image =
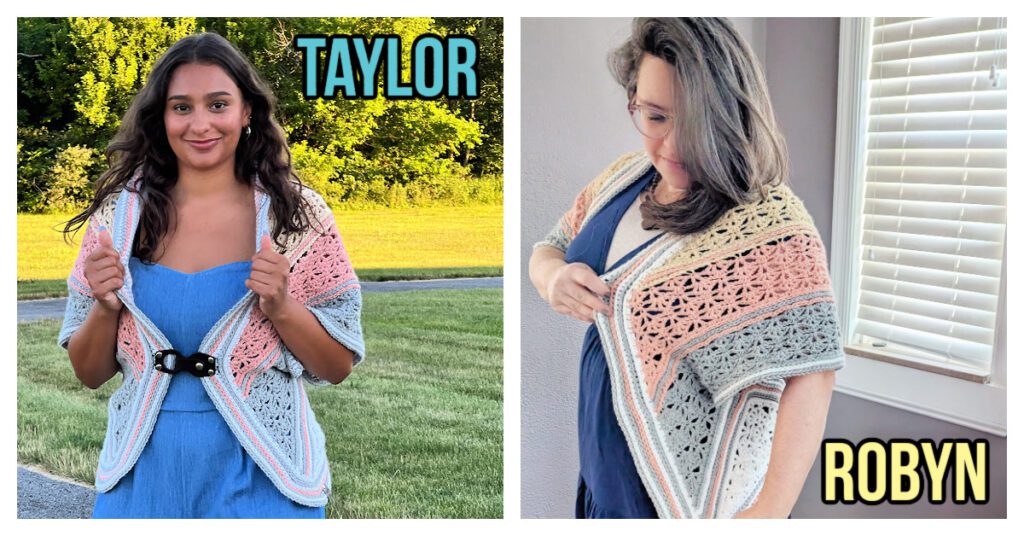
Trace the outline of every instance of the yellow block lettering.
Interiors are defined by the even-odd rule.
[[[824,469],[824,484],[825,488],[823,502],[833,504],[838,501],[836,486],[838,481],[842,481],[842,502],[854,502],[854,482],[851,474],[854,458],[853,446],[846,442],[837,442],[827,441],[824,445],[824,455],[823,459]],[[837,465],[840,456],[842,460],[842,466]]]
[[[885,445],[878,442],[872,441],[859,445],[857,474],[859,494],[862,501],[870,503],[880,502],[886,493],[886,454]],[[870,489],[869,476],[872,465],[875,473],[875,490]],[[869,463],[873,457],[875,463]]]
[[[936,446],[930,442],[923,442],[921,446],[925,463],[926,470],[929,477],[930,499],[932,503],[940,503],[944,501],[945,490],[944,477],[948,470],[948,464],[952,447],[952,443],[941,443],[938,460],[936,460],[934,448]]]
[[[919,454],[917,445],[909,442],[892,442],[890,449],[890,455],[892,456],[890,494],[890,501],[897,503],[907,503],[915,501],[920,497],[921,491],[920,477],[916,470],[919,463]],[[907,488],[903,486],[904,481],[908,483]],[[905,465],[903,461],[904,457],[908,458]]]
[[[987,502],[987,496],[987,441],[982,440],[977,443],[974,454],[970,443],[960,442],[956,443],[956,453],[954,503],[967,503],[967,482],[970,482],[970,492],[975,502]]]

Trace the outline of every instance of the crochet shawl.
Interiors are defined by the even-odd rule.
[[[704,231],[686,235],[665,233],[620,267],[600,276],[610,287],[611,315],[597,314],[596,323],[608,365],[615,415],[626,438],[639,475],[660,517],[683,518],[731,517],[753,504],[765,480],[780,399],[788,377],[843,367],[844,360],[824,247],[808,212],[786,185],[771,187],[764,200],[734,207]],[[577,197],[574,205],[540,244],[565,250],[584,225],[613,197],[641,177],[653,165],[642,152],[623,156],[589,184]]]
[[[325,446],[325,437],[311,410],[303,381],[317,386],[330,384],[308,372],[283,343],[269,320],[258,307],[259,297],[249,289],[242,298],[224,314],[204,338],[198,350],[216,357],[217,374],[201,379],[204,388],[247,453],[285,496],[305,506],[325,506],[332,486]],[[140,213],[140,195],[126,188],[109,196],[89,220],[77,260],[68,279],[68,302],[58,342],[65,350],[73,333],[81,326],[95,301],[84,273],[85,258],[98,246],[98,229],[105,225],[126,271],[124,285],[114,293],[125,304],[119,316],[115,358],[121,368],[123,382],[109,399],[107,428],[95,478],[97,491],[107,492],[132,468],[149,439],[172,376],[154,369],[154,352],[173,346],[134,302],[129,262]],[[355,353],[355,364],[363,360],[364,348],[360,319],[361,300],[360,286],[335,225],[333,215],[323,199],[311,189],[303,188],[302,194],[310,203],[310,229],[300,235],[288,235],[282,252],[291,262],[287,291],[312,312],[331,337]],[[254,192],[257,220],[254,238],[258,250],[261,237],[274,227],[269,197],[256,177]],[[181,468],[185,471],[206,468]],[[131,180],[141,180],[138,173]]]

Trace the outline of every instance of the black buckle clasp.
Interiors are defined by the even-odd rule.
[[[172,349],[154,351],[155,370],[169,374],[173,374],[179,372],[188,372],[197,377],[206,377],[216,375],[216,360],[213,356],[201,352],[197,352],[187,357],[176,350]],[[167,357],[173,358],[169,364],[167,361]]]

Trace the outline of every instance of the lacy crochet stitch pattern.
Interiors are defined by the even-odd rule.
[[[310,407],[304,384],[318,385],[330,384],[308,372],[288,349],[258,306],[258,298],[251,290],[212,327],[198,349],[217,358],[218,374],[201,379],[210,397],[244,448],[281,492],[296,502],[309,506],[322,506],[327,503],[331,482],[324,435]],[[95,301],[84,275],[84,260],[98,245],[97,228],[107,226],[126,270],[125,285],[116,293],[125,305],[119,318],[116,359],[122,370],[123,384],[113,393],[108,408],[108,426],[96,476],[97,490],[108,491],[135,463],[151,433],[171,376],[154,371],[152,353],[171,346],[168,341],[134,304],[131,292],[131,274],[127,266],[138,221],[139,196],[125,189],[107,199],[89,221],[74,269],[68,279],[69,298],[58,342],[65,348],[72,334],[80,327]],[[361,362],[365,353],[360,322],[361,302],[360,287],[337,230],[330,209],[317,193],[305,187],[302,192],[311,205],[311,229],[301,235],[288,235],[280,252],[291,261],[288,291],[314,315],[331,337],[355,353],[354,364]],[[256,177],[254,200],[257,210],[256,245],[274,224],[269,199]]]
[[[609,365],[615,413],[632,452],[640,477],[661,517],[732,517],[755,502],[767,470],[778,407],[787,377],[843,367],[844,360],[825,250],[808,212],[786,185],[772,187],[761,201],[733,208],[706,230],[685,236],[667,233],[619,269],[603,276],[611,288],[611,317],[599,314],[596,322]],[[612,196],[639,178],[652,165],[642,152],[623,156],[583,190],[572,207],[541,244],[564,250],[592,214],[596,213]]]

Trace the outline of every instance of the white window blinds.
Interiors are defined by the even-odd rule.
[[[854,346],[949,368],[963,367],[988,373],[992,353],[1004,249],[1006,214],[1006,123],[1007,81],[1006,26],[1004,18],[937,18],[909,19],[877,18],[873,20],[869,75],[869,88],[858,302],[852,342]]]

